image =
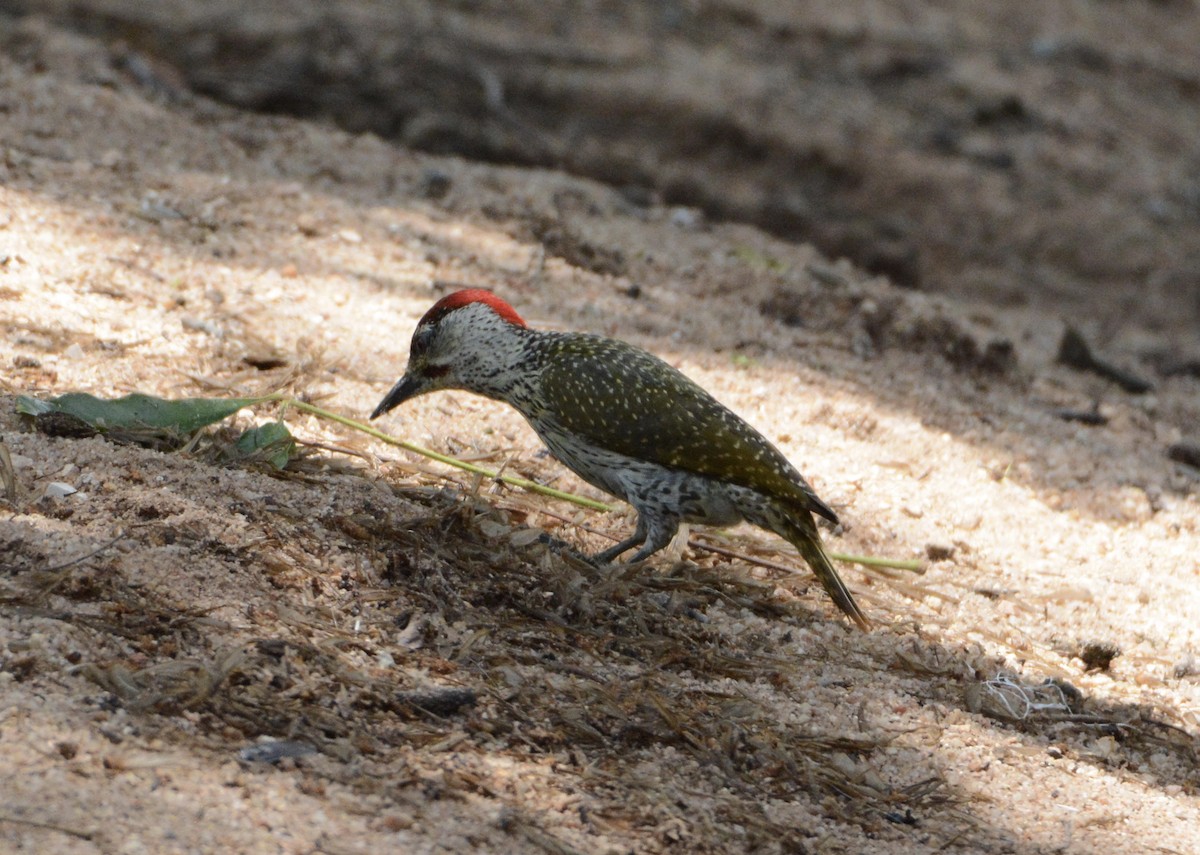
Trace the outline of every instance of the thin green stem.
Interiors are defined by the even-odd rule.
[[[919,560],[912,560],[894,559],[833,552],[828,552],[830,559],[867,566],[874,566],[905,570],[917,573],[923,572],[924,567],[923,563]]]
[[[440,453],[405,440],[401,440],[359,421],[345,417],[319,407],[292,398],[281,393],[267,399],[279,401],[288,406],[328,419],[362,432],[391,445],[396,446],[452,467],[493,480],[569,502],[594,510],[611,511],[611,505],[546,486],[527,479],[495,471]]]
[[[565,491],[555,489],[530,480],[494,471],[423,447],[414,443],[396,438],[369,425],[296,399],[284,393],[276,393],[260,400],[281,402],[285,407],[292,407],[338,423],[367,434],[386,443],[464,471],[591,509],[605,512],[614,510],[610,505]],[[878,566],[920,572],[922,568],[921,561],[893,559],[830,552],[829,557],[835,560],[869,566]]]

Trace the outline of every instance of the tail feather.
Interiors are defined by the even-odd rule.
[[[789,513],[777,515],[775,531],[795,546],[838,608],[850,618],[863,630],[869,630],[871,623],[859,607],[825,552],[813,516],[806,510],[797,509]]]

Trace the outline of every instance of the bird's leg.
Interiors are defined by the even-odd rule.
[[[634,534],[629,538],[593,556],[591,560],[598,565],[607,565],[620,555],[632,548],[641,545],[647,538],[647,529],[643,521],[643,516],[639,514],[636,528]]]
[[[568,552],[576,555],[580,555],[579,551],[571,544],[566,541],[543,532],[539,537],[537,542],[546,546],[553,552],[557,554]]]
[[[610,563],[621,554],[636,546],[639,546],[643,541],[645,536],[639,537],[635,535],[619,543],[608,549],[594,555],[591,560],[595,563],[601,565],[605,565]]]
[[[637,563],[645,560],[670,544],[679,528],[680,520],[675,516],[657,515],[644,522],[646,514],[639,514],[639,529],[645,528],[646,532],[644,543],[637,553],[630,559],[629,563]]]

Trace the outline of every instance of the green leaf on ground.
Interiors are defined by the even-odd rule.
[[[261,460],[282,471],[297,452],[297,446],[285,423],[276,421],[248,429],[241,434],[232,448],[241,461]]]
[[[17,412],[37,417],[53,414],[64,414],[78,419],[101,432],[159,430],[190,434],[201,428],[227,418],[243,408],[261,402],[262,398],[193,398],[169,400],[138,393],[115,399],[102,399],[86,393],[68,393],[49,401],[21,395],[17,400]]]

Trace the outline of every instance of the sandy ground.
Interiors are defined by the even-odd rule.
[[[1169,322],[1125,325],[1116,336],[1077,301],[996,304],[988,287],[959,294],[910,291],[815,249],[550,170],[507,168],[429,154],[300,120],[251,114],[129,75],[113,46],[34,19],[4,19],[0,64],[0,440],[15,480],[0,513],[1,848],[29,852],[1068,852],[1200,852],[1200,627],[1198,471],[1180,460],[1200,432],[1200,380],[1186,368],[1199,343]],[[295,410],[282,413],[308,455],[285,475],[220,463],[221,431],[186,453],[43,435],[14,413],[16,394],[250,395],[279,390],[362,419],[403,369],[411,327],[436,297],[461,283],[496,289],[536,325],[616,334],[666,357],[755,424],[796,462],[845,522],[825,538],[838,551],[925,560],[923,574],[845,567],[845,576],[879,626],[868,635],[847,627],[785,545],[755,530],[694,533],[737,554],[794,568],[791,574],[692,547],[633,571],[599,571],[543,545],[541,531],[591,552],[630,527],[625,511],[599,514],[471,478]],[[406,405],[383,424],[407,440],[595,497],[550,459],[514,413],[466,395],[441,394]],[[1055,362],[1065,322],[1081,327],[1104,358],[1152,379],[1155,390],[1140,395]],[[278,740],[292,747],[272,763],[238,752]],[[240,427],[282,415],[265,406],[237,417]],[[1062,418],[1094,408],[1103,425]]]

